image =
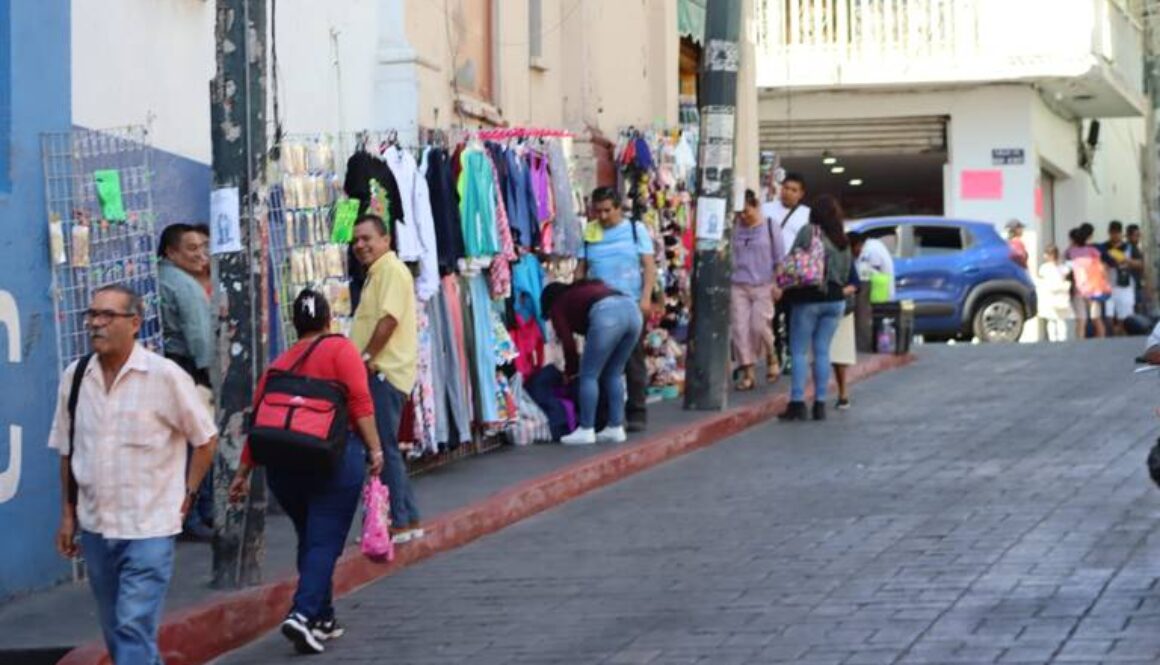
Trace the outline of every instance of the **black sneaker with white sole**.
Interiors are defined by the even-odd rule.
[[[327,641],[339,638],[344,634],[345,629],[333,618],[327,620],[315,622],[312,627],[312,632],[315,637],[322,641]]]
[[[321,641],[315,636],[308,620],[300,614],[292,611],[281,624],[281,631],[284,636],[293,643],[297,652],[301,654],[316,654],[324,652],[324,647]]]

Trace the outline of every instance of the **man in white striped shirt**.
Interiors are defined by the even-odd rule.
[[[215,422],[191,379],[177,364],[140,346],[136,340],[144,316],[140,297],[128,287],[113,285],[97,289],[85,317],[94,354],[83,370],[76,405],[75,424],[68,410],[69,397],[79,362],[71,364],[62,377],[49,445],[61,454],[62,515],[56,546],[63,556],[74,557],[83,549],[104,638],[114,663],[161,663],[156,637],[164,600],[173,569],[174,539],[199,485],[212,462],[217,440]],[[196,448],[186,469],[186,441]]]

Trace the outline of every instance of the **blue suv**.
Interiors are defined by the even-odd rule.
[[[1020,338],[1025,322],[1037,314],[1036,288],[1027,271],[1012,260],[1009,246],[991,223],[935,217],[906,217],[867,218],[851,223],[849,228],[882,241],[894,256],[896,291],[897,300],[912,300],[915,305],[915,332],[930,338],[977,338],[985,342],[1015,342]]]

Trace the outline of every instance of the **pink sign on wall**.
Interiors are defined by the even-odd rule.
[[[1037,218],[1042,219],[1044,212],[1044,207],[1043,190],[1041,186],[1037,186],[1034,191],[1034,211]]]
[[[965,170],[961,172],[960,187],[960,197],[965,200],[1000,200],[1003,196],[1003,174],[1001,170],[991,169],[987,170]]]

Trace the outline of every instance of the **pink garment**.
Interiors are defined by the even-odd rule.
[[[544,364],[544,339],[540,327],[534,318],[524,319],[520,314],[515,315],[517,327],[509,332],[519,353],[515,361],[516,369],[526,380]]]
[[[496,216],[497,236],[499,240],[499,253],[494,257],[488,270],[489,288],[490,295],[494,298],[508,298],[511,293],[511,270],[510,263],[517,259],[515,249],[498,174],[494,164],[489,158],[495,183],[496,205]]]

